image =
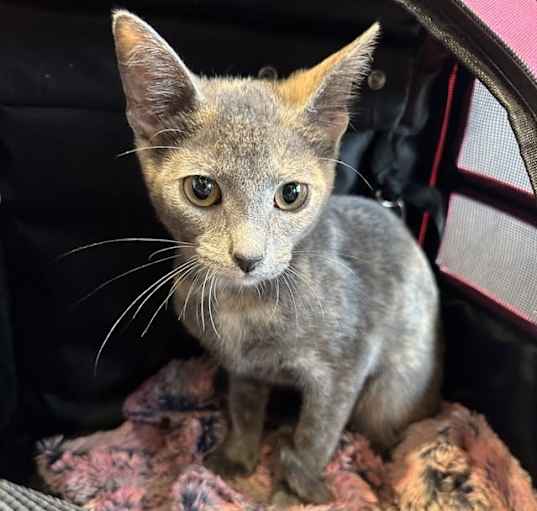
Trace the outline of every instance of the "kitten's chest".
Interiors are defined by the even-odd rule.
[[[244,349],[244,345],[255,339],[269,339],[272,335],[277,324],[277,310],[274,305],[270,305],[265,303],[247,306],[238,306],[235,303],[231,304],[224,303],[219,306],[216,316],[217,316],[218,334],[227,345],[241,345]]]
[[[216,359],[223,366],[233,373],[253,377],[274,383],[285,384],[289,383],[289,367],[294,357],[291,352],[292,347],[288,341],[289,331],[286,327],[287,320],[282,300],[273,300],[268,297],[244,296],[222,292],[213,303],[210,312],[206,299],[202,310],[200,299],[196,297],[188,301],[182,321],[189,330]],[[184,301],[183,295],[176,295],[176,307],[180,310]],[[204,320],[200,311],[203,310]]]
[[[281,336],[281,318],[276,306],[266,304],[239,309],[233,306],[229,307],[223,307],[218,311],[217,324],[221,341],[217,345],[222,363],[233,371],[270,380],[280,380],[277,376],[281,367],[281,355],[283,343]]]

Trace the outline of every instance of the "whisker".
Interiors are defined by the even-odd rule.
[[[284,283],[288,289],[291,298],[293,303],[295,314],[296,330],[296,334],[298,337],[298,314],[296,302],[294,295],[288,280],[288,275],[284,273],[283,272],[281,276],[283,279]]]
[[[196,246],[195,245],[194,243],[179,242],[181,243],[178,242],[177,246],[169,247],[157,250],[153,252],[148,256],[148,260],[152,260],[157,254],[167,251],[174,250],[179,250],[180,248]]]
[[[219,303],[217,291],[218,278],[216,275],[216,271],[215,273],[214,282],[215,280],[214,289],[214,303],[218,308]]]
[[[152,135],[151,134],[150,140],[151,140],[161,134],[169,132],[177,132],[181,133],[184,131],[180,129],[168,128],[166,129],[164,129],[160,130]]]
[[[140,238],[129,237],[125,238],[119,238],[97,242],[82,246],[71,250],[58,256],[56,260],[60,260],[66,257],[84,250],[103,245],[116,243],[131,242],[149,242],[172,243],[177,244],[177,241],[168,239],[152,238]]]
[[[205,332],[205,321],[204,300],[204,294],[206,283],[208,279],[209,275],[209,270],[207,269],[206,271],[205,278],[202,285],[201,292],[200,308],[202,325],[202,331]]]
[[[186,269],[185,268],[185,273],[179,276],[176,282],[177,285],[173,287],[173,292],[170,292],[166,300],[166,307],[167,307],[169,299],[173,294],[173,293],[180,283],[184,281],[189,274],[194,270],[197,264],[196,260],[195,262],[196,257],[194,256],[190,259],[194,259],[193,264]]]
[[[174,269],[158,279],[135,298],[116,320],[107,334],[97,353],[94,364],[94,377],[97,373],[97,369],[102,353],[113,333],[122,320],[128,313],[138,302],[141,299],[149,292],[149,297],[164,284],[175,276],[177,269]]]
[[[209,315],[212,326],[216,336],[220,339],[221,338],[216,328],[212,312],[212,290],[215,285],[216,279],[216,272],[213,271],[209,285],[209,300],[208,304],[209,310]],[[216,288],[215,291],[216,293]]]
[[[186,277],[196,266],[196,261],[190,261],[190,264],[182,269],[182,273],[177,277],[165,299],[161,303],[157,308],[154,313],[151,317],[147,325],[143,331],[141,335],[142,339],[144,337],[150,328],[154,320],[164,305],[168,303],[168,301],[175,291],[179,285]]]
[[[186,314],[187,305],[195,284],[196,284],[199,277],[199,276],[203,270],[204,269],[200,267],[196,273],[193,280],[186,297],[185,300],[182,312],[179,316],[179,320],[181,320]],[[199,318],[198,321],[199,323]]]
[[[162,145],[158,146],[153,146],[137,148],[125,151],[116,155],[116,159],[130,154],[148,150],[163,149],[178,149],[178,147],[176,146],[167,146]]]
[[[376,192],[371,184],[365,177],[362,173],[349,164],[341,160],[329,158],[319,158],[322,160],[338,163],[348,168],[356,173],[364,182],[373,193]]]
[[[279,277],[274,280],[275,281],[271,280],[270,282],[271,288],[272,290],[273,282],[275,282],[276,286],[276,294],[275,303],[273,307],[273,310],[270,317],[270,320],[272,320],[278,309],[279,301],[280,290],[279,283]]]
[[[74,303],[72,307],[76,307],[102,289],[115,281],[141,270],[159,263],[167,261],[176,258],[175,254],[174,256],[167,257],[148,263],[138,266],[116,276],[104,282],[99,285],[92,291],[85,295]]]
[[[158,289],[168,281],[165,281],[158,287],[151,292],[138,307],[134,313],[130,321],[132,322],[138,315],[145,304]],[[188,263],[188,262],[183,263],[174,269],[175,273],[173,274],[173,278],[174,277],[181,273],[181,272]]]
[[[319,294],[314,291],[311,281],[299,273],[298,269],[290,265],[289,264],[288,271],[290,272],[303,282],[310,291],[311,296],[317,300],[321,313],[324,319],[325,313],[324,308],[321,301]],[[304,298],[303,301],[304,303]]]

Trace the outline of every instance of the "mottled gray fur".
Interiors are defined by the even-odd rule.
[[[301,390],[303,401],[299,421],[292,435],[281,437],[279,457],[282,486],[275,494],[274,502],[289,502],[291,492],[305,501],[323,502],[330,498],[321,476],[346,425],[362,432],[380,449],[391,447],[408,424],[435,412],[439,397],[438,292],[426,259],[401,221],[372,200],[331,196],[339,141],[348,121],[345,103],[351,93],[353,77],[366,72],[377,30],[374,26],[364,36],[309,71],[299,72],[282,83],[247,79],[206,79],[195,76],[151,28],[134,16],[122,10],[115,15],[114,30],[118,60],[128,104],[128,113],[148,189],[158,214],[174,238],[191,244],[181,249],[176,262],[185,268],[175,286],[175,305],[185,325],[230,373],[230,434],[206,463],[223,476],[252,471],[258,462],[265,407],[271,385],[288,385]],[[220,186],[222,202],[204,209],[191,204],[182,189],[184,177],[201,174],[210,176]],[[274,194],[279,185],[293,181],[308,184],[309,196],[304,206],[295,212],[274,208]],[[236,254],[263,258],[252,273],[244,274],[232,257]]]

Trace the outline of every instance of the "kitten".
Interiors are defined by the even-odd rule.
[[[175,239],[191,243],[178,253],[174,284],[176,309],[188,329],[230,374],[229,406],[231,429],[223,444],[205,461],[211,469],[225,476],[252,472],[257,465],[266,404],[272,384],[297,387],[303,399],[299,420],[292,437],[282,437],[278,458],[282,485],[274,501],[295,495],[304,501],[322,503],[331,497],[322,479],[323,469],[330,459],[346,426],[364,433],[380,450],[392,446],[408,424],[435,412],[439,401],[438,293],[428,262],[401,221],[372,200],[352,197],[331,197],[339,144],[349,120],[347,108],[355,82],[365,76],[379,29],[376,23],[360,37],[310,70],[299,71],[282,81],[246,79],[206,79],[193,74],[171,48],[149,25],[127,11],[115,11],[113,26],[119,69],[127,102],[127,116],[133,131],[147,188],[159,218]]]

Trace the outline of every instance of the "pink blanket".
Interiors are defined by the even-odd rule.
[[[171,362],[127,399],[124,407],[125,423],[117,429],[71,440],[56,437],[40,442],[37,462],[40,473],[53,492],[92,511],[147,511],[266,510],[271,490],[271,433],[267,434],[262,450],[262,461],[254,475],[225,482],[202,466],[203,457],[223,438],[226,428],[220,409],[221,404],[213,389],[214,367],[202,360]],[[537,511],[537,499],[528,476],[487,424],[484,418],[457,404],[446,403],[438,416],[415,424],[408,429],[403,441],[392,453],[392,461],[385,463],[370,449],[366,440],[358,434],[344,433],[335,456],[325,472],[325,476],[336,500],[328,506],[305,506],[299,508],[307,511],[490,510]]]

